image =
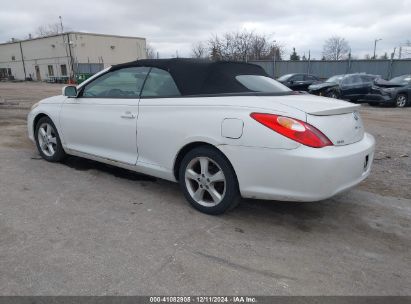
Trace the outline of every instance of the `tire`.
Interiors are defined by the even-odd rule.
[[[196,209],[206,214],[215,215],[221,214],[236,207],[240,200],[240,194],[236,175],[230,163],[222,153],[216,149],[208,146],[200,146],[190,151],[184,156],[179,169],[179,183],[185,197],[190,204]]]
[[[407,96],[404,94],[398,94],[396,98],[395,99],[395,106],[399,108],[403,108],[407,106],[408,104]]]
[[[340,98],[340,96],[339,92],[335,90],[332,90],[326,93],[326,97],[338,99]]]
[[[62,147],[59,135],[57,129],[52,121],[49,117],[42,117],[37,123],[35,129],[35,139],[37,148],[42,158],[50,162],[58,162],[64,159],[66,155]]]

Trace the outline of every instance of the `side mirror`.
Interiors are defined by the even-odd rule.
[[[77,97],[77,90],[76,86],[70,85],[68,86],[64,86],[62,89],[62,95],[68,97]]]

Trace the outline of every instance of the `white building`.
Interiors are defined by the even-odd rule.
[[[0,78],[6,78],[10,76],[22,80],[30,77],[34,80],[45,81],[65,80],[77,73],[94,73],[110,65],[146,58],[146,42],[145,38],[108,35],[77,32],[68,32],[68,33],[52,35],[44,37],[5,43],[0,44]]]

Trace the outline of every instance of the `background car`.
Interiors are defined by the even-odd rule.
[[[291,89],[297,91],[307,91],[309,86],[315,83],[321,82],[319,78],[315,76],[310,74],[294,73],[292,74],[288,74],[281,76],[276,80],[280,82]]]
[[[390,79],[392,80],[387,81],[380,79],[376,80],[374,84],[371,88],[370,93],[365,97],[370,105],[387,104],[394,105],[401,108],[407,106],[411,104],[411,74],[407,74]]]
[[[344,99],[356,102],[364,98],[370,91],[374,80],[381,76],[366,74],[345,74],[343,75],[339,75],[333,76],[328,79],[323,83],[315,84],[309,86],[309,93],[317,95],[340,99]]]

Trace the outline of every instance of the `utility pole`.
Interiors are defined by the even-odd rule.
[[[21,54],[22,63],[24,72],[24,79],[25,81],[27,77],[26,72],[24,57],[22,48],[22,44],[21,41],[19,42]]]
[[[376,46],[378,41],[383,40],[380,38],[377,39],[377,37],[374,41],[374,53],[373,58],[375,61],[376,57]]]
[[[307,74],[310,74],[310,68],[311,58],[310,49],[308,52],[308,63]]]
[[[61,29],[61,33],[64,33],[64,30],[62,21],[62,17],[60,16],[59,15]]]
[[[273,77],[275,80],[276,72],[276,61],[277,57],[276,59],[277,53],[277,46],[275,45],[273,47]],[[276,42],[276,40],[274,40],[273,43],[275,44]]]
[[[66,44],[64,32],[64,29],[62,20],[62,16],[59,16],[61,29],[61,32],[63,40],[64,48],[65,46],[66,56],[68,57],[69,61],[68,63],[69,67],[69,83],[74,77],[74,64],[71,50],[69,33],[67,33],[67,46]],[[68,47],[68,51],[67,49]]]

